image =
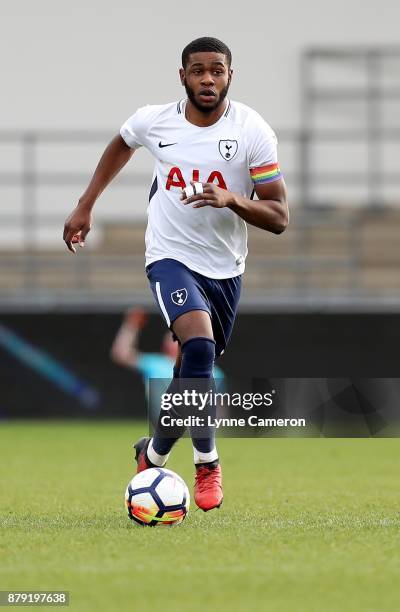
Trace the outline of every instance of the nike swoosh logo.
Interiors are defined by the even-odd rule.
[[[160,140],[158,147],[159,145],[159,148],[162,148],[175,145],[179,143],[172,143],[162,144]]]

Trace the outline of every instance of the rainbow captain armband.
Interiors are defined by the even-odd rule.
[[[250,169],[251,177],[255,185],[267,183],[272,182],[281,178],[282,176],[278,163],[267,165],[256,168]]]

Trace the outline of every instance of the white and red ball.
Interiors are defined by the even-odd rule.
[[[125,493],[125,502],[130,519],[141,526],[173,526],[182,523],[189,511],[190,497],[188,489],[182,478],[173,471],[163,468],[149,468],[135,475],[129,483]]]

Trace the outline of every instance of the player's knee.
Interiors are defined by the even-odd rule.
[[[207,363],[214,360],[215,356],[215,340],[205,337],[195,337],[186,341],[182,346],[182,358],[186,359],[190,358],[198,363]]]
[[[204,337],[195,337],[186,341],[182,346],[182,354],[181,377],[191,378],[192,377],[203,377],[207,378],[212,376],[213,365],[215,358],[215,341],[212,339]]]

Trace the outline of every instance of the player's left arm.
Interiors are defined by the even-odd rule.
[[[194,195],[186,199],[182,198],[184,204],[194,203],[193,208],[200,208],[206,206],[211,206],[217,208],[229,208],[248,223],[265,230],[277,234],[282,233],[287,227],[289,220],[289,216],[286,185],[282,177],[277,180],[262,184],[255,185],[255,191],[259,200],[252,200],[241,195],[221,188],[214,184],[210,183],[203,183],[203,194]]]
[[[251,200],[237,194],[233,194],[233,203],[228,207],[250,224],[270,232],[277,234],[282,233],[287,227],[289,220],[289,215],[286,186],[283,178],[266,184],[260,184],[255,186],[255,191],[259,200]]]

